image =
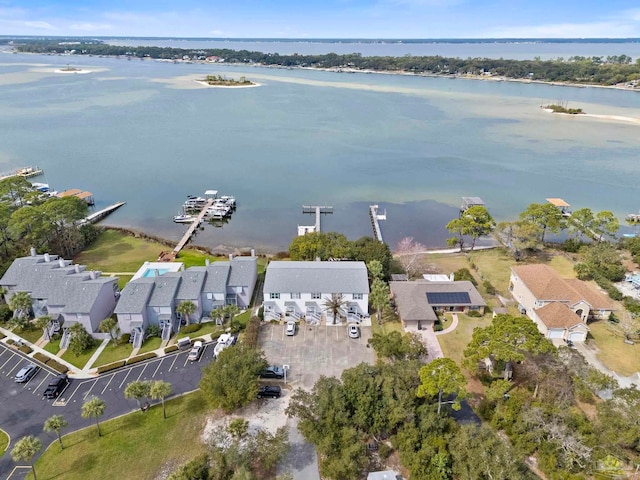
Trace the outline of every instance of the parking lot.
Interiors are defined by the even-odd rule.
[[[357,365],[363,362],[374,363],[374,350],[368,346],[367,342],[371,335],[371,327],[360,327],[360,338],[352,339],[348,337],[346,325],[307,325],[303,323],[298,328],[294,336],[286,336],[285,331],[285,325],[269,324],[263,326],[260,335],[260,344],[264,351],[267,359],[271,364],[290,367],[287,372],[287,383],[305,388],[311,388],[321,375],[340,377],[343,370]]]
[[[128,367],[90,379],[72,379],[68,386],[56,400],[46,400],[42,395],[48,383],[57,373],[45,367],[41,367],[29,381],[23,384],[15,383],[14,376],[21,367],[33,361],[20,353],[0,343],[0,427],[10,435],[12,443],[24,436],[30,434],[39,437],[45,445],[56,439],[55,434],[42,432],[44,421],[54,414],[62,414],[69,423],[66,431],[72,431],[92,424],[92,419],[83,419],[80,414],[81,407],[85,400],[95,395],[104,400],[106,404],[106,411],[101,420],[106,420],[139,408],[136,400],[124,398],[124,390],[129,382],[137,380],[163,380],[172,383],[173,394],[180,394],[197,389],[201,376],[201,369],[213,360],[214,343],[205,345],[205,349],[198,362],[187,361],[188,350]],[[4,478],[15,467],[8,452],[0,460],[0,478]],[[27,472],[23,470],[18,470],[8,478],[22,478]]]

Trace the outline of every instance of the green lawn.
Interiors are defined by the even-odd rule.
[[[43,347],[46,351],[55,355],[59,352],[60,348],[60,343],[61,339],[59,338],[55,340],[51,340]]]
[[[617,373],[627,376],[640,372],[640,344],[633,345],[625,344],[622,336],[619,332],[617,335],[612,331],[612,327],[605,321],[599,321],[589,324],[590,333],[593,337],[593,341],[599,350],[598,357],[606,366]]]
[[[161,342],[162,344],[162,339],[159,337],[151,337],[144,342],[138,353],[140,354],[152,351],[157,349],[160,348]]]
[[[22,338],[26,340],[31,343],[35,343],[42,337],[44,333],[42,329],[36,328],[32,328],[34,329],[29,329],[21,331],[14,330],[14,332]]]
[[[207,405],[199,391],[166,402],[168,419],[163,419],[161,405],[157,405],[147,412],[135,411],[131,414],[101,423],[102,437],[98,437],[95,423],[89,428],[63,436],[65,447],[62,451],[57,442],[53,442],[35,465],[39,480],[55,479],[76,480],[84,480],[94,478],[153,479],[167,476],[160,474],[168,464],[170,472],[187,460],[205,451],[205,447],[200,439],[206,421]]]
[[[74,263],[85,264],[90,268],[106,272],[136,272],[145,261],[156,261],[161,251],[170,248],[159,243],[125,234],[114,230],[105,230],[91,246],[74,258]]]
[[[477,268],[477,272],[472,271],[477,278],[481,274],[482,278],[488,280],[497,290],[501,295],[508,296],[508,288],[511,271],[511,266],[516,265],[513,255],[503,248],[498,248],[494,249],[474,252],[470,254],[470,258]],[[480,286],[483,281],[478,281]]]
[[[128,358],[131,354],[133,350],[132,343],[127,343],[123,345],[116,345],[110,342],[104,349],[101,353],[96,361],[92,366],[95,367],[103,365]]]
[[[209,333],[213,333],[215,332],[220,334],[224,332],[225,326],[217,326],[215,321],[203,323],[202,322],[201,327],[198,331],[190,333],[179,333],[177,337],[178,339],[186,337],[195,338],[200,337]]]
[[[74,355],[69,349],[60,357],[75,366],[81,369],[83,368],[102,342],[96,341],[94,346],[84,352],[78,356]]]
[[[9,442],[9,437],[1,428],[0,431],[0,458],[6,450],[8,446]]]
[[[118,275],[118,285],[120,289],[121,291],[131,279],[134,276],[132,275]]]
[[[442,335],[438,335],[438,340],[443,351],[444,356],[452,359],[460,364],[462,359],[462,355],[464,350],[471,339],[474,327],[486,327],[492,322],[492,314],[486,314],[481,318],[468,317],[467,315],[458,313],[459,322],[457,328],[452,332]],[[450,325],[450,319],[444,325],[445,329]]]
[[[405,333],[401,322],[395,314],[391,308],[384,309],[383,319],[383,323],[379,325],[377,318],[377,314],[371,315],[372,333],[381,333],[385,334],[389,333],[393,331],[397,331],[401,333]]]
[[[247,324],[251,317],[251,311],[250,309],[234,317],[233,322],[237,324],[243,325],[243,329]]]

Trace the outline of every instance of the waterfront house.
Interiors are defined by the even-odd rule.
[[[272,261],[267,268],[263,290],[264,298],[264,320],[279,319],[288,319],[299,320],[304,318],[308,322],[318,322],[323,318],[329,323],[339,323],[339,319],[333,319],[326,307],[327,300],[341,296],[345,303],[343,316],[350,322],[359,322],[368,317],[368,305],[369,289],[367,269],[364,262],[344,261],[331,262],[327,261]]]
[[[583,281],[576,279],[564,279],[551,267],[541,264],[512,266],[509,289],[514,298],[518,302],[520,311],[528,316],[534,321],[543,335],[548,338],[569,340],[582,342],[586,340],[588,329],[587,323],[593,320],[608,319],[614,308],[612,304],[606,296],[590,287]]]
[[[208,317],[215,308],[233,304],[242,309],[249,307],[257,277],[257,258],[252,250],[252,257],[230,257],[229,261],[213,262],[206,261],[206,265],[201,267],[191,267],[185,270],[163,272],[156,269],[157,275],[138,278],[129,282],[123,290],[115,311],[121,333],[131,333],[134,345],[141,344],[148,328],[153,325],[160,329],[163,340],[168,340],[178,329],[180,325],[187,323],[187,319],[181,317],[176,311],[181,302],[189,301],[196,307],[188,322],[200,322],[204,317]]]
[[[99,332],[99,323],[113,313],[119,293],[117,278],[101,276],[101,272],[87,270],[85,266],[74,264],[70,261],[47,253],[38,256],[33,248],[30,256],[15,259],[0,281],[0,285],[6,289],[5,299],[8,303],[17,292],[27,292],[32,298],[32,312],[35,317],[47,315],[52,317],[53,321],[49,329],[49,334],[62,330],[63,335],[61,345],[64,349],[70,338],[67,334],[68,328],[75,323],[81,323],[86,331],[96,338],[103,338],[107,335]]]
[[[437,320],[437,312],[454,312],[467,313],[471,311],[476,311],[483,315],[486,303],[473,284],[469,281],[433,281],[422,280],[407,282],[390,282],[390,289],[400,318],[405,329],[412,330],[419,330],[432,327]]]

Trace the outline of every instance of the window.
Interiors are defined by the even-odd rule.
[[[76,317],[77,319],[81,319],[83,318],[83,314],[81,313],[76,313]]]
[[[299,293],[291,293],[291,299],[299,299],[301,298],[301,294]]]
[[[353,296],[353,300],[362,300],[363,298],[363,294],[361,293],[354,293]]]
[[[314,299],[321,299],[321,293],[311,293],[311,298]]]
[[[209,300],[213,300],[213,293],[206,293],[206,298]]]
[[[272,292],[271,294],[270,292],[270,299],[280,299],[280,293],[276,293]]]

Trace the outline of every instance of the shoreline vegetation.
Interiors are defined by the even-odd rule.
[[[573,115],[583,115],[587,113],[580,108],[568,108],[567,106],[559,104],[551,104],[545,105],[540,107],[553,113],[557,113]]]
[[[202,84],[209,86],[218,87],[233,87],[231,88],[258,86],[257,84],[251,81],[246,79],[246,77],[242,76],[237,80],[232,78],[227,78],[220,75],[208,75],[203,79],[199,79],[195,82]]]
[[[595,86],[640,91],[640,61],[632,62],[632,58],[626,55],[602,57],[584,57],[576,56],[566,59],[560,58],[552,60],[519,60],[480,58],[450,58],[439,56],[365,57],[358,53],[339,55],[334,53],[318,55],[283,55],[243,50],[219,49],[192,49],[146,46],[131,47],[110,45],[97,40],[79,41],[71,50],[69,44],[60,44],[60,39],[14,39],[15,52],[27,53],[96,56],[105,56],[172,61],[178,63],[206,63],[237,64],[294,69],[301,68],[325,70],[343,73],[379,73],[430,76],[449,78],[468,78],[501,81],[516,81],[578,87]]]

